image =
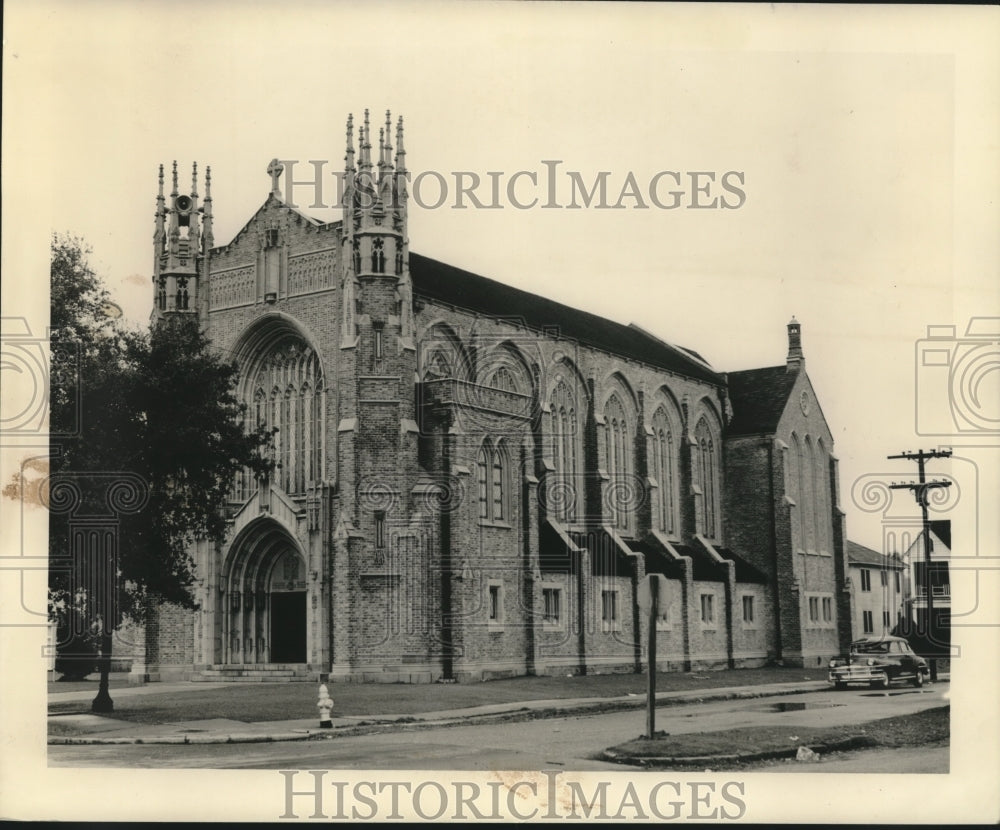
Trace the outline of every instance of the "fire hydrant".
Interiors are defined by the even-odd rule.
[[[332,728],[332,724],[331,713],[334,703],[328,692],[326,684],[321,684],[319,688],[319,697],[317,705],[319,712],[320,723],[319,724],[320,728]]]

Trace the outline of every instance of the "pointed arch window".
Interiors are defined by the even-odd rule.
[[[517,392],[517,384],[513,374],[506,366],[501,366],[494,371],[489,380],[489,387],[509,392]]]
[[[292,495],[304,495],[311,482],[321,481],[323,448],[322,414],[323,391],[321,370],[317,354],[297,337],[291,336],[282,339],[262,356],[252,361],[241,385],[250,420],[258,427],[277,430],[273,437],[272,458],[279,465],[274,473],[274,483]],[[242,473],[243,487],[234,489],[234,497],[241,501],[250,496],[254,481],[248,469]]]
[[[675,534],[677,530],[678,497],[676,482],[676,472],[679,467],[678,448],[673,425],[664,407],[660,406],[652,419],[653,439],[652,468],[654,478],[658,486],[657,497],[655,503],[656,511],[655,518],[659,529],[668,534]]]
[[[481,447],[477,461],[477,475],[479,510],[479,518],[483,521],[505,521],[508,517],[508,472],[505,447],[501,441],[495,445],[487,438]]]
[[[551,475],[552,485],[547,488],[547,506],[555,518],[564,521],[576,521],[579,516],[583,493],[580,473],[583,467],[582,427],[579,416],[583,402],[577,400],[577,396],[564,379],[560,379],[550,399],[550,419],[552,455],[554,470]]]
[[[305,491],[307,479],[306,463],[309,456],[307,434],[309,408],[306,403],[311,396],[311,392],[308,382],[304,382],[295,401],[295,480],[292,492],[300,493]]]
[[[822,552],[832,552],[832,529],[831,502],[829,486],[828,466],[829,464],[827,452],[822,437],[816,441],[816,473],[817,513],[817,548]]]
[[[801,448],[798,436],[793,432],[790,437],[786,481],[786,495],[795,505],[795,509],[791,511],[791,540],[794,550],[804,550],[804,542],[802,524],[801,468],[802,464]]]
[[[372,243],[373,248],[372,257],[372,269],[374,273],[384,273],[385,265],[384,242],[382,238],[375,238]]]
[[[361,272],[361,263],[360,240],[356,238],[354,238],[352,247],[354,270],[356,275]]]
[[[800,512],[800,519],[802,542],[805,550],[814,552],[816,543],[815,536],[814,458],[811,437],[806,435],[803,442],[803,454],[799,464],[800,476],[800,491],[802,506]]]
[[[715,540],[719,535],[719,477],[718,462],[715,438],[706,418],[702,417],[699,421],[695,431],[696,453],[696,467],[701,493],[699,505],[700,526],[706,537]]]
[[[632,517],[634,501],[633,495],[634,485],[632,473],[634,466],[632,440],[632,431],[623,406],[617,394],[612,394],[605,407],[606,464],[610,479],[609,483],[608,514],[612,525],[622,530],[630,530],[633,524]]]

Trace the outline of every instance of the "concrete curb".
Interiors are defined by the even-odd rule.
[[[422,713],[405,720],[380,721],[376,718],[361,723],[335,726],[331,729],[310,728],[302,732],[248,733],[183,735],[113,736],[53,736],[48,738],[48,745],[153,744],[214,744],[295,741],[314,739],[331,739],[391,731],[401,732],[428,728],[552,718],[642,708],[646,705],[645,695],[635,697],[600,699],[593,702],[551,706],[532,707],[530,701],[512,702],[508,708],[488,713],[435,717],[435,713]],[[751,687],[720,688],[714,692],[708,691],[657,698],[657,708],[731,700],[739,700],[800,694],[821,690],[827,687],[826,681],[813,681],[796,688],[755,690]]]
[[[724,754],[697,756],[651,756],[643,757],[626,755],[606,749],[599,757],[603,760],[624,765],[644,767],[677,766],[687,766],[726,763],[751,762],[796,756],[800,746],[806,746],[818,754],[857,749],[873,748],[874,744],[872,740],[863,736],[853,736],[842,740],[813,745],[798,744],[794,747],[746,753]]]

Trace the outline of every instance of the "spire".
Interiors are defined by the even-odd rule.
[[[384,128],[380,130],[380,135],[384,136],[384,141],[382,144],[382,151],[385,169],[391,169],[392,165],[392,157],[391,152],[392,148],[391,143],[392,126],[391,121],[391,114],[389,110],[386,110],[386,120]]]
[[[378,168],[380,172],[380,177],[385,172],[387,164],[386,157],[385,132],[385,128],[380,128],[379,135],[379,155]]]
[[[179,218],[176,208],[176,204],[178,196],[178,174],[177,161],[174,160],[172,166],[172,180],[171,203],[169,227],[169,236],[173,245],[173,240],[179,237]]]
[[[787,325],[788,337],[788,352],[786,364],[789,372],[798,371],[804,364],[804,356],[801,343],[801,326],[794,316]]]
[[[154,235],[154,262],[158,268],[158,257],[163,248],[163,241],[165,237],[165,218],[166,212],[165,208],[164,185],[164,167],[160,163],[158,177],[158,193],[156,201],[156,205]]]
[[[399,115],[396,132],[396,144],[395,167],[398,173],[405,172],[405,151],[403,141],[403,117]]]
[[[364,114],[364,121],[360,131],[359,139],[360,153],[359,170],[364,171],[371,170],[370,143],[369,110],[366,107]]]
[[[203,243],[205,253],[214,246],[211,186],[211,167],[207,165],[205,176],[205,198],[203,204]]]
[[[192,177],[191,196],[196,198],[198,194],[197,187],[197,162],[195,161],[192,168]]]
[[[353,114],[349,114],[346,127],[346,144],[345,167],[345,172],[350,173],[355,170],[355,153],[353,141],[354,128],[353,125]]]

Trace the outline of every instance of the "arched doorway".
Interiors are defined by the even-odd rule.
[[[279,523],[271,519],[261,519],[250,524],[234,542],[226,561],[223,583],[224,616],[222,637],[225,663],[231,665],[308,663],[307,625],[308,591],[306,564],[294,539]]]

